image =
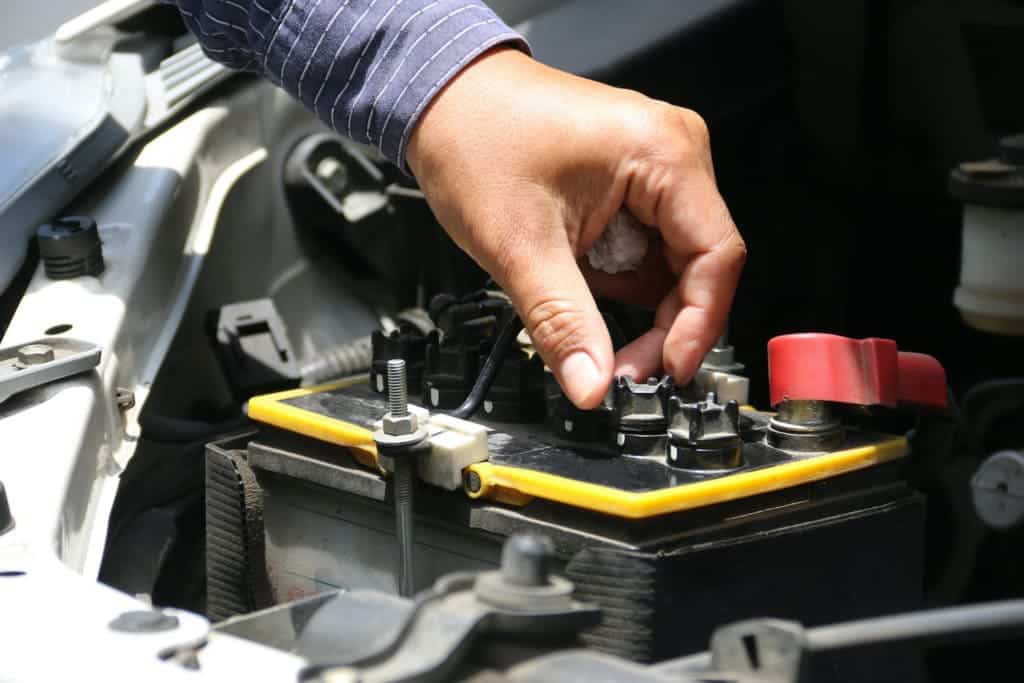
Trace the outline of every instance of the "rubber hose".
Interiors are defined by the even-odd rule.
[[[363,373],[368,371],[372,362],[372,341],[370,336],[366,336],[347,343],[336,346],[321,352],[304,364],[300,371],[303,385],[317,384],[339,378]]]

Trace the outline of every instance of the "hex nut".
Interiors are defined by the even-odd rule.
[[[414,413],[410,413],[404,416],[395,416],[389,412],[382,419],[382,431],[389,436],[402,436],[415,433],[419,428],[419,419]]]
[[[18,362],[25,366],[39,365],[55,360],[55,354],[53,348],[47,344],[37,343],[32,343],[18,349]]]

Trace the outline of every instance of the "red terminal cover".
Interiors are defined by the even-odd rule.
[[[853,339],[832,334],[806,333],[780,336],[768,341],[768,362],[771,406],[776,406],[784,400],[819,400],[867,406],[878,405],[894,407],[900,404],[910,404],[944,410],[947,406],[947,388],[945,371],[936,359],[928,355],[898,351],[896,342],[881,338]]]

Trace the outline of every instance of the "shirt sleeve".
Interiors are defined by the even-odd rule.
[[[510,43],[528,51],[525,41],[480,0],[164,0],[176,4],[187,26],[197,37],[207,55],[229,67],[258,72],[293,95],[335,131],[358,142],[378,147],[386,157],[405,170],[405,147],[419,117],[441,88],[474,58],[500,43]]]

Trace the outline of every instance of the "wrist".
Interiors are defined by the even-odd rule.
[[[501,99],[517,83],[526,83],[523,76],[541,65],[523,52],[520,45],[506,42],[490,48],[472,61],[442,87],[419,116],[405,149],[406,162],[415,177],[421,180],[467,138],[476,121],[496,118],[501,115]]]

